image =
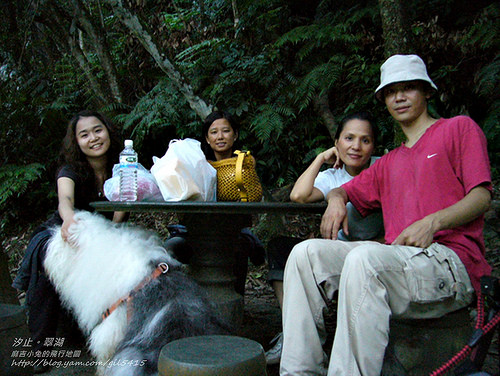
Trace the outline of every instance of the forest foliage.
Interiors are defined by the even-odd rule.
[[[30,220],[55,208],[54,180],[60,143],[68,120],[73,113],[85,108],[102,111],[118,125],[124,137],[133,137],[143,165],[150,167],[153,155],[162,156],[171,138],[199,137],[203,113],[214,108],[233,112],[242,124],[241,138],[245,148],[251,150],[258,160],[258,171],[266,188],[273,189],[292,183],[318,152],[330,146],[337,122],[348,112],[368,110],[375,114],[382,132],[378,152],[395,147],[393,123],[384,106],[376,102],[373,92],[379,82],[379,66],[392,52],[411,52],[420,55],[427,63],[430,74],[440,91],[431,101],[432,111],[438,116],[470,115],[482,128],[487,136],[493,175],[498,181],[500,160],[499,89],[499,2],[487,0],[392,0],[402,8],[401,20],[405,32],[404,51],[388,51],[387,38],[399,38],[383,32],[382,1],[294,0],[178,0],[164,1],[142,0],[35,0],[31,1],[7,0],[0,5],[0,81],[0,232],[9,228],[9,224]]]

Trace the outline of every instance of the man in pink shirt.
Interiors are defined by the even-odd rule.
[[[491,201],[491,177],[484,134],[473,120],[464,116],[447,119],[435,119],[427,111],[427,101],[437,88],[428,75],[424,62],[417,55],[393,55],[381,66],[381,83],[376,92],[377,99],[383,102],[406,136],[406,141],[348,183],[327,193],[328,206],[323,216],[321,227],[322,239],[313,239],[300,243],[293,250],[285,267],[283,314],[283,349],[279,375],[380,375],[389,335],[389,321],[391,316],[407,318],[425,318],[438,317],[466,306],[472,302],[474,290],[479,288],[479,277],[490,274],[491,270],[484,257],[483,216]],[[363,216],[382,208],[385,231],[385,244],[374,242],[344,242],[335,239],[340,228],[349,233],[345,205],[350,200]],[[330,362],[321,349],[326,337],[323,311],[336,290],[338,293],[337,325]]]

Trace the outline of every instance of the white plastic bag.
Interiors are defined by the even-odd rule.
[[[137,181],[137,201],[163,201],[163,198],[159,188],[152,174],[143,166],[139,162],[138,166]],[[120,165],[116,163],[113,167],[112,178],[106,180],[104,184],[104,194],[109,201],[120,201],[120,180],[119,175]]]
[[[205,156],[201,148],[200,142],[193,139],[188,138],[181,140],[171,140],[165,155],[161,158],[153,157],[154,164],[151,169],[151,172],[155,178],[165,201],[180,201],[185,200],[208,201],[216,201],[216,186],[217,182],[216,171],[207,161]]]

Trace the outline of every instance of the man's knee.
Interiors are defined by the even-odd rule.
[[[288,259],[287,264],[290,263],[301,264],[312,258],[316,258],[316,255],[324,250],[324,246],[322,243],[325,241],[321,239],[308,239],[297,244],[293,248]]]
[[[374,260],[386,257],[388,254],[388,250],[383,246],[377,243],[371,243],[371,242],[359,246],[351,250],[347,256],[345,262],[345,267],[362,268],[365,266],[373,265]]]

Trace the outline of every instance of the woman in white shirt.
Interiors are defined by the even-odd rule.
[[[333,147],[319,154],[296,182],[289,197],[292,201],[302,203],[310,203],[324,200],[330,190],[339,187],[352,179],[375,162],[378,157],[372,157],[378,133],[372,116],[365,112],[361,112],[349,115],[342,120],[337,130]],[[304,240],[299,238],[279,237],[269,241],[267,252],[269,271],[268,278],[272,285],[281,307],[283,296],[283,273],[286,261],[294,245]],[[383,225],[381,213],[375,213],[363,218],[350,202],[347,206],[349,229],[349,234],[339,231],[338,238],[345,241],[374,239],[383,236]],[[266,354],[267,364],[275,364],[279,363],[281,352],[281,333],[274,340],[275,344]],[[334,166],[323,171],[319,171],[325,163]]]

